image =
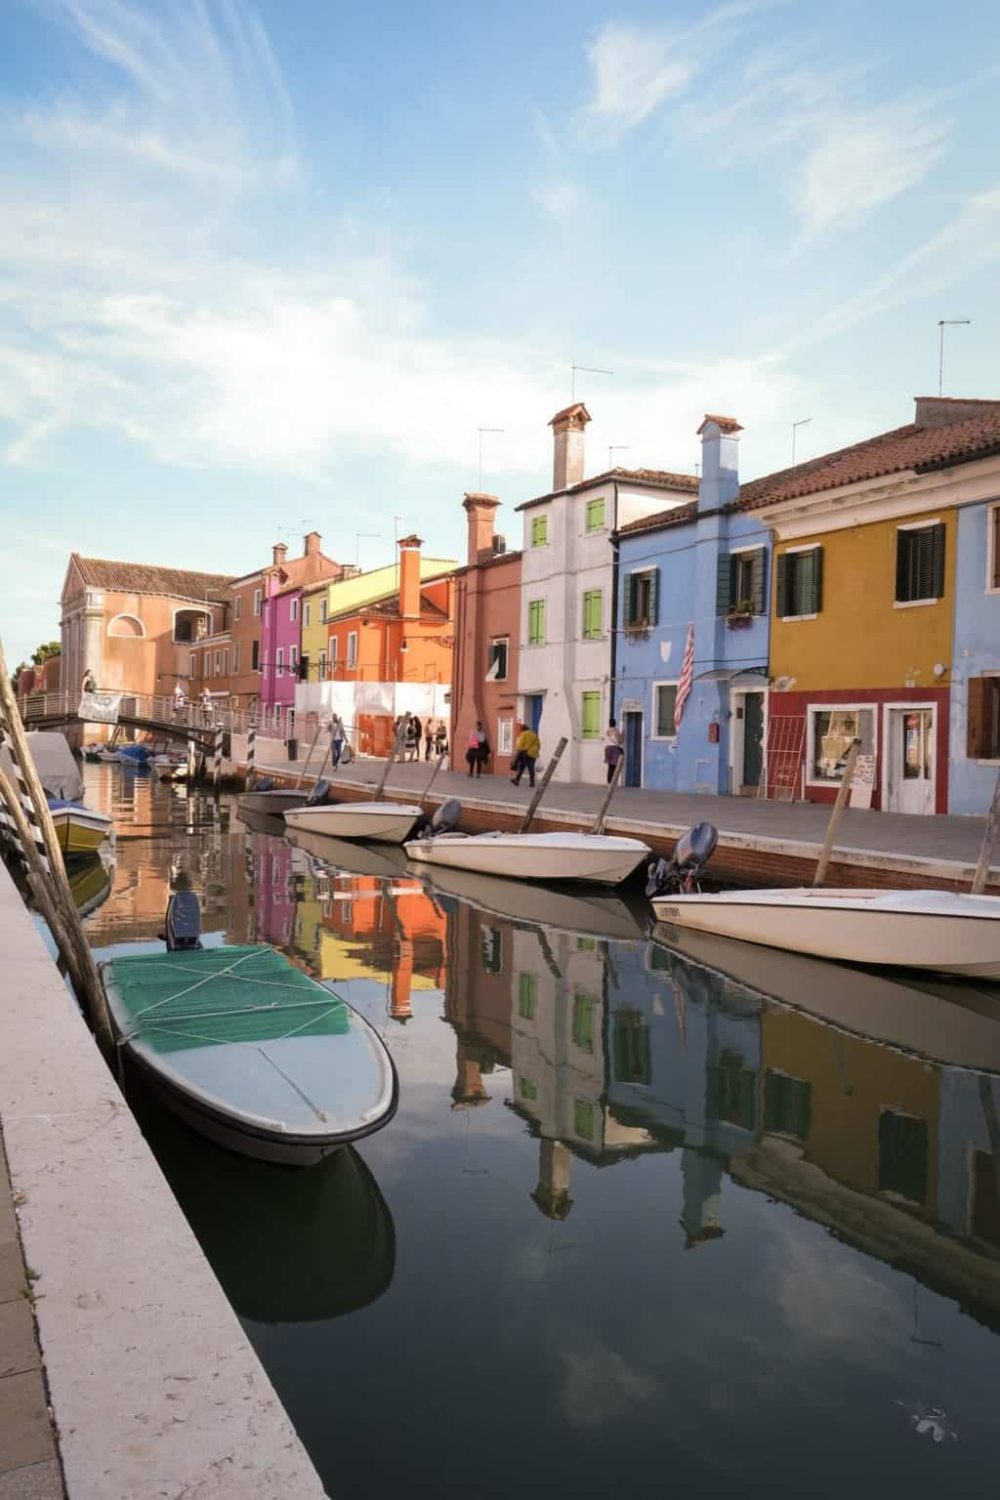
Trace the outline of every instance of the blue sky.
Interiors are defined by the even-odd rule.
[[[243,573],[268,556],[273,539],[316,525],[330,554],[371,567],[391,555],[395,527],[417,528],[437,555],[464,555],[463,491],[478,485],[478,427],[504,429],[483,439],[483,484],[512,506],[549,485],[551,414],[570,399],[570,364],[608,367],[614,375],[576,377],[590,410],[588,469],[616,462],[694,471],[701,413],[726,410],[744,423],[740,468],[746,479],[788,463],[791,422],[808,417],[797,450],[805,458],[910,420],[912,395],[936,390],[938,318],[973,318],[949,334],[945,383],[950,394],[998,396],[1000,6],[887,1],[685,3],[341,3],[329,0],[0,0],[0,441],[5,587],[0,626],[11,662],[58,632],[58,595],[69,551]]]

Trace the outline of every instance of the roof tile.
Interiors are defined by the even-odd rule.
[[[224,602],[228,597],[231,576],[194,571],[84,557],[74,553],[71,558],[77,565],[85,585],[121,593],[158,594],[189,599],[206,599]]]

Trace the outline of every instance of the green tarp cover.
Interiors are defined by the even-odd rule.
[[[326,1036],[347,1033],[350,1023],[347,1005],[269,946],[253,945],[212,948],[193,952],[145,954],[114,959],[105,966],[110,1002],[123,1037],[140,1039],[155,1052],[164,1053],[201,1045],[266,1042],[289,1036]]]

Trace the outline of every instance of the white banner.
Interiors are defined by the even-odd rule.
[[[121,693],[107,693],[91,692],[82,694],[78,710],[79,717],[85,721],[113,724],[117,723],[121,699]]]

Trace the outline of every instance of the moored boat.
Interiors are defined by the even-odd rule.
[[[286,823],[292,828],[326,835],[341,840],[357,840],[398,844],[404,843],[423,814],[419,805],[384,801],[362,801],[332,805],[304,806],[285,812]]]
[[[60,733],[28,732],[27,745],[49,806],[58,842],[65,856],[71,857],[95,853],[108,837],[113,825],[109,816],[82,806],[84,783],[80,768],[64,736]],[[0,763],[9,774],[12,769],[9,752],[6,747],[0,747]]]
[[[242,1154],[292,1165],[310,1165],[347,1143],[373,1133],[393,1117],[399,1092],[394,1065],[379,1035],[348,1004],[266,944],[123,956],[99,966],[113,1024],[123,1052],[180,1117],[210,1138]]]
[[[62,802],[50,799],[50,811],[58,843],[66,857],[94,854],[109,836],[113,825],[111,817],[76,803]]]
[[[572,881],[616,885],[627,879],[650,854],[649,846],[637,839],[589,833],[513,833],[493,832],[471,835],[447,832],[408,841],[405,850],[412,861],[433,866],[445,866],[512,879],[553,882]]]
[[[902,890],[806,888],[732,891],[712,894],[674,894],[655,897],[652,903],[658,922],[816,957],[874,967],[890,967],[947,974],[956,977],[1000,979],[1000,897],[928,890]]]

